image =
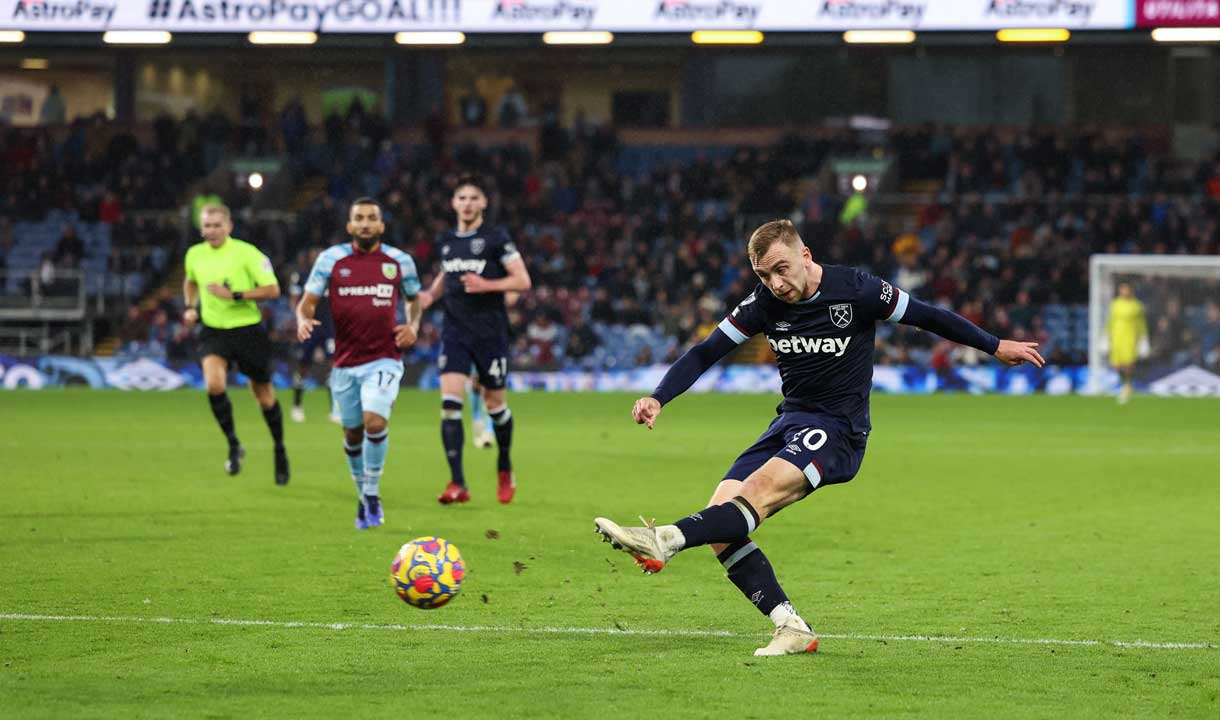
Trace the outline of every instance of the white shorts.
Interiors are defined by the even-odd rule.
[[[334,367],[330,375],[330,384],[335,405],[344,428],[358,428],[364,425],[363,412],[371,412],[388,420],[399,391],[404,369],[401,361],[386,358],[351,367]]]

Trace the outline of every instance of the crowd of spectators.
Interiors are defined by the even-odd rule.
[[[153,210],[177,209],[189,184],[216,166],[205,161],[207,147],[216,143],[215,161],[219,160],[224,144],[214,139],[229,134],[223,114],[215,113],[202,120],[191,113],[180,121],[162,115],[143,136],[100,115],[77,119],[67,126],[5,129],[0,180],[0,215],[19,220],[39,221],[53,210],[75,213],[83,222],[115,222],[126,209]]]
[[[25,293],[37,288],[44,294],[74,294],[83,282],[89,294],[136,298],[163,276],[184,239],[177,218],[183,199],[191,185],[216,166],[230,142],[228,121],[218,111],[203,119],[191,114],[179,121],[164,115],[149,127],[135,131],[98,115],[78,118],[63,126],[4,129],[0,160],[0,269],[23,276],[0,284],[0,292]]]
[[[521,148],[402,148],[385,142],[372,161],[331,182],[303,213],[310,246],[341,240],[344,201],[357,191],[381,197],[391,222],[389,241],[411,252],[426,276],[436,268],[435,236],[450,225],[449,191],[459,171],[476,170],[493,183],[491,222],[506,225],[527,258],[536,288],[511,309],[515,367],[605,366],[667,361],[707,332],[756,282],[743,255],[742,238],[756,218],[795,217],[818,260],[862,266],[926,299],[950,307],[1001,336],[1041,341],[1053,363],[1077,365],[1086,361],[1087,262],[1092,253],[1215,253],[1220,239],[1220,207],[1212,160],[1183,168],[1167,160],[1159,143],[1134,132],[1027,133],[903,130],[892,134],[884,145],[912,180],[940,177],[939,191],[907,213],[884,208],[843,219],[846,197],[809,181],[827,156],[867,150],[877,144],[837,130],[820,131],[805,139],[789,138],[777,147],[700,154],[688,163],[661,163],[640,174],[623,174],[616,165],[617,141],[603,128],[567,133],[562,154],[537,159]],[[931,364],[980,360],[908,328],[884,329],[878,344],[878,362]],[[968,167],[993,154],[998,180],[988,188],[962,185],[959,177],[976,175]],[[614,327],[643,328],[627,353],[597,353],[607,345],[624,346]],[[427,326],[418,359],[434,351],[435,327]],[[1132,182],[1120,187],[1103,180],[1115,167]]]
[[[164,236],[124,217],[125,208],[175,207],[189,184],[226,152],[280,151],[298,173],[325,180],[293,218],[238,220],[238,234],[269,252],[287,288],[292,269],[307,272],[309,250],[342,241],[347,201],[360,194],[381,198],[389,226],[387,241],[412,253],[426,281],[437,268],[436,236],[451,225],[450,190],[458,174],[474,171],[487,181],[490,191],[489,222],[507,227],[527,260],[535,287],[510,308],[515,368],[604,367],[668,361],[715,326],[727,309],[756,283],[744,256],[742,238],[755,221],[784,215],[796,219],[817,260],[861,266],[928,300],[950,307],[1000,335],[1040,340],[1053,363],[1083,363],[1086,341],[1071,323],[1087,300],[1087,259],[1096,252],[1217,253],[1220,168],[1213,158],[1190,166],[1169,161],[1163,138],[1130,130],[1037,130],[901,128],[879,136],[826,127],[766,148],[706,148],[683,161],[657,160],[638,172],[623,172],[623,148],[612,130],[586,122],[562,129],[542,114],[538,145],[485,148],[449,144],[444,132],[426,133],[423,144],[397,144],[382,120],[356,103],[311,135],[299,104],[291,103],[266,128],[246,116],[234,126],[221,118],[160,119],[147,146],[100,120],[78,121],[58,144],[36,130],[32,143],[6,142],[1,218],[30,218],[55,207],[114,224],[118,237],[148,238],[113,252],[116,268],[157,270]],[[895,160],[889,189],[921,188],[924,200],[845,213],[846,197],[823,171],[826,157],[882,153]],[[910,329],[884,329],[878,343],[878,362],[935,364],[973,359]],[[124,325],[123,340],[153,340],[171,356],[190,352],[170,297]],[[287,298],[268,305],[268,317],[285,348],[291,344],[291,310]],[[411,358],[422,363],[436,357],[438,313],[432,312]],[[54,256],[73,257],[70,237]],[[4,222],[0,218],[0,253],[5,242]]]

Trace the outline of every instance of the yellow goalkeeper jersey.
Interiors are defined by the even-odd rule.
[[[1107,325],[1107,332],[1110,348],[1110,360],[1112,366],[1124,366],[1133,364],[1137,358],[1139,341],[1148,333],[1143,306],[1138,300],[1118,297],[1111,303]]]

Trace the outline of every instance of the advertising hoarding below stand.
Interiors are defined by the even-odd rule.
[[[561,30],[603,30],[615,32],[678,33],[714,29],[836,32],[855,29],[901,29],[938,31],[992,30],[1008,27],[1055,27],[1072,29],[1128,29],[1134,26],[1134,0],[0,0],[0,28],[37,32],[58,31],[159,30],[175,32],[242,33],[253,31],[314,31],[324,33],[392,33],[400,31],[461,31],[469,33],[516,33]],[[1193,6],[1214,0],[1145,0],[1139,4],[1159,8],[1163,5]]]
[[[86,358],[67,356],[12,357],[0,355],[0,390],[36,390],[67,387],[151,391],[205,388],[204,380],[198,363],[138,357],[106,357]],[[1008,367],[986,365],[960,367],[941,371],[915,366],[875,366],[873,374],[873,393],[924,394],[939,392],[1064,395],[1088,393],[1091,389],[1087,366],[1073,366],[1037,368],[1030,366]],[[663,364],[628,369],[593,371],[513,371],[509,376],[509,387],[515,392],[531,390],[553,392],[651,392],[669,368]],[[776,367],[767,365],[718,365],[709,369],[693,386],[690,392],[759,393],[779,394],[781,383]],[[1185,368],[1162,368],[1137,388],[1161,396],[1220,397],[1220,375],[1191,365]],[[437,391],[440,381],[434,364],[409,366],[404,386]],[[272,384],[281,389],[291,388],[294,365],[280,360],[273,365]],[[1108,369],[1098,383],[1105,392],[1116,391],[1119,386],[1118,374]],[[229,377],[235,386],[243,386],[247,378],[236,372]],[[317,387],[313,380],[307,380],[307,387]]]

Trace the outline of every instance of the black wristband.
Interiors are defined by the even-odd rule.
[[[244,297],[244,293],[240,291],[236,291],[232,293],[232,295],[234,300],[242,300]]]

